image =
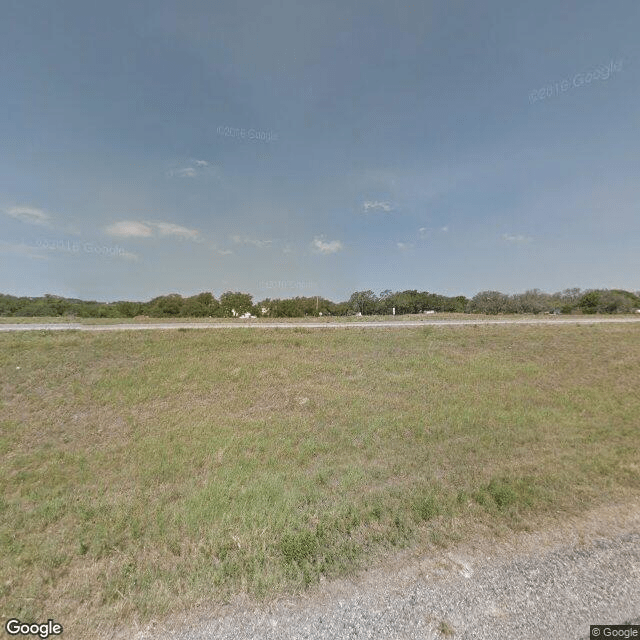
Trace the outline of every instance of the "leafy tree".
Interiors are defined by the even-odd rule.
[[[549,311],[555,306],[552,297],[548,294],[542,292],[538,289],[531,289],[522,294],[515,294],[510,297],[507,307],[510,312],[515,313],[527,313],[538,314],[545,311]]]
[[[375,312],[377,300],[377,298],[373,291],[369,290],[366,291],[354,292],[349,299],[349,306],[353,311],[362,313],[364,315],[371,315]]]
[[[393,306],[393,299],[394,293],[390,289],[386,289],[388,290],[381,291],[377,299],[375,307],[375,313],[381,315],[391,314]]]
[[[600,301],[600,292],[596,290],[592,290],[585,293],[580,299],[578,303],[579,308],[586,314],[593,314],[597,312]]]
[[[99,304],[96,310],[97,314],[92,317],[109,318],[113,318],[118,317],[117,309],[115,305],[103,304]]]
[[[15,312],[19,310],[24,303],[20,300],[22,299],[9,295],[0,294],[0,315],[5,316],[10,316],[15,314]]]
[[[623,290],[604,290],[600,292],[600,302],[597,311],[603,313],[628,313],[638,306],[638,300],[634,294]]]
[[[44,299],[41,303],[43,306],[50,309],[53,316],[62,316],[70,307],[70,303],[63,297],[50,294],[45,294]],[[36,304],[40,304],[39,300]]]
[[[127,301],[121,301],[116,303],[115,308],[118,317],[131,318],[140,315],[141,307],[140,303]]]
[[[460,313],[464,312],[469,302],[465,295],[461,295],[452,298],[448,298],[445,302],[445,307],[442,311],[456,312]]]
[[[175,293],[164,296],[160,296],[153,299],[148,303],[142,305],[140,312],[155,317],[176,317],[180,315],[184,301],[180,294]]]
[[[416,313],[422,309],[419,309],[418,295],[416,290],[407,290],[394,294],[391,299],[397,314],[411,314]]]
[[[218,315],[219,303],[212,294],[208,292],[204,292],[185,299],[182,306],[180,314],[184,317],[205,317]]]
[[[497,291],[483,291],[474,296],[469,303],[468,310],[472,313],[479,313],[492,314],[505,313],[508,308],[509,296]]]
[[[304,315],[299,302],[293,299],[276,299],[271,302],[270,311],[270,315],[273,317],[300,317]]]
[[[220,304],[221,312],[224,317],[234,317],[232,312],[234,309],[237,315],[242,315],[253,310],[252,295],[238,292],[225,292],[220,297]]]

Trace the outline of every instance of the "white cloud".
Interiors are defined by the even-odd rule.
[[[418,236],[423,239],[433,235],[437,231],[433,228],[422,227],[418,229]],[[444,226],[436,230],[440,233],[449,233],[449,226]]]
[[[521,234],[517,235],[508,234],[507,232],[502,235],[502,239],[508,242],[516,243],[520,243],[529,242],[533,240],[533,238]]]
[[[326,242],[323,240],[323,236],[315,237],[311,244],[313,248],[314,252],[318,253],[327,254],[332,254],[338,252],[344,248],[342,243],[337,240]]]
[[[365,201],[363,204],[363,208],[364,212],[368,212],[370,209],[375,210],[381,210],[385,212],[390,212],[393,208],[390,202],[374,201]]]
[[[48,225],[51,217],[50,215],[41,209],[33,207],[23,206],[18,206],[3,210],[6,214],[21,221],[29,224],[42,225]]]
[[[175,166],[169,169],[166,174],[168,177],[187,178],[195,178],[203,176],[212,176],[220,179],[220,171],[218,166],[210,164],[207,160],[190,159],[182,166]]]
[[[105,228],[105,232],[109,235],[120,237],[152,237],[154,234],[153,229],[147,224],[135,221],[120,221]]]
[[[265,247],[270,245],[274,241],[270,240],[262,240],[252,239],[245,236],[234,235],[230,237],[235,244],[241,244],[252,245],[258,247]]]
[[[397,242],[396,245],[400,250],[406,250],[414,248],[414,243]]]
[[[154,225],[158,230],[161,236],[176,236],[181,238],[194,240],[198,239],[199,233],[197,230],[184,227],[176,224],[159,222],[157,223],[148,223]]]
[[[192,178],[196,177],[197,173],[196,169],[192,167],[186,167],[174,171],[174,175],[184,178]]]
[[[104,230],[108,235],[126,238],[136,237],[141,238],[147,238],[159,236],[163,237],[170,236],[197,241],[199,238],[199,231],[171,223],[147,221],[142,222],[138,221],[120,221],[105,228]]]

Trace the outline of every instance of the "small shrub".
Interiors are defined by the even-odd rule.
[[[494,500],[497,506],[501,511],[518,502],[518,494],[510,484],[492,479],[487,488],[488,492]]]
[[[451,626],[447,621],[443,620],[440,624],[438,628],[439,632],[446,637],[450,637],[454,635],[454,630]]]
[[[425,521],[431,520],[438,515],[440,511],[439,506],[435,497],[431,495],[420,497],[420,499],[415,503],[415,510],[420,520]]]
[[[493,478],[488,484],[477,491],[473,493],[473,499],[479,504],[487,508],[494,506],[503,511],[513,506],[524,507],[528,507],[532,506],[534,499],[543,497],[528,479],[520,479],[514,480],[503,478]]]
[[[286,561],[292,564],[302,565],[306,561],[310,561],[315,555],[318,549],[318,541],[316,535],[307,531],[303,531],[297,533],[285,535],[281,541],[280,545],[280,549]]]

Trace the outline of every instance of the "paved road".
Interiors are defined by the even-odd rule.
[[[242,328],[265,329],[290,329],[295,328],[320,329],[351,328],[402,328],[450,326],[489,325],[564,325],[628,323],[640,323],[640,317],[610,318],[594,317],[596,318],[516,319],[428,320],[408,321],[398,320],[394,321],[316,322],[253,322],[249,320],[230,323],[184,322],[179,323],[173,322],[129,324],[92,325],[75,323],[53,324],[44,323],[36,324],[0,324],[0,331],[42,331],[46,330],[57,331],[71,330],[88,331],[158,330],[187,329],[235,329]]]
[[[407,556],[402,565],[373,570],[353,582],[346,580],[324,584],[316,593],[265,606],[240,601],[210,612],[153,624],[142,630],[128,630],[126,640],[433,640],[446,637],[485,640],[528,640],[587,639],[590,624],[640,624],[640,506],[637,502],[594,511],[585,521],[567,521],[551,530],[516,535],[505,542],[483,541],[414,558]]]

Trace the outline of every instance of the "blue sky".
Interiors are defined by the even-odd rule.
[[[307,2],[303,0],[205,2],[200,0],[112,2],[4,0],[0,28],[0,292],[34,297],[46,293],[97,300],[146,300],[159,294],[237,291],[252,293],[256,299],[318,294],[339,302],[356,290],[413,289],[468,296],[489,288],[511,293],[536,287],[551,292],[574,286],[640,288],[640,5],[636,0],[520,3],[447,0],[411,4],[387,0]]]

